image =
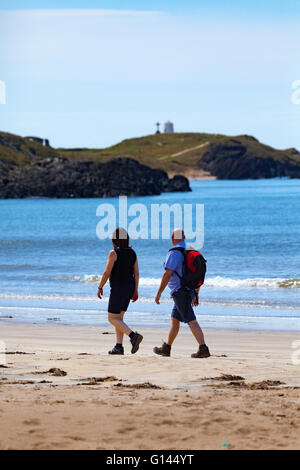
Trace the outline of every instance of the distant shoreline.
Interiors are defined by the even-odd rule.
[[[6,184],[16,184],[16,179],[24,186],[28,187],[28,180],[34,179],[39,185],[43,179],[45,185],[49,179],[44,177],[45,164],[51,171],[51,195],[56,192],[60,193],[63,185],[72,195],[72,185],[81,196],[81,192],[92,193],[99,192],[99,184],[91,189],[91,184],[94,180],[98,165],[112,165],[121,159],[131,159],[149,170],[163,171],[170,176],[183,175],[192,180],[243,180],[279,177],[300,178],[300,152],[294,148],[279,150],[259,142],[255,137],[248,135],[229,136],[218,134],[194,133],[172,133],[156,134],[135,138],[126,139],[110,147],[104,148],[53,148],[39,143],[40,139],[25,138],[0,131],[0,195],[2,179],[3,193],[7,193]],[[124,175],[124,171],[116,165],[115,169],[118,174],[117,181],[133,183],[130,187],[128,193],[135,192],[134,182],[140,180],[131,173]],[[108,186],[110,176],[106,171],[106,176],[101,179],[101,174],[98,175],[105,188],[105,193],[112,188]],[[69,172],[69,178],[62,178],[59,166],[64,166],[63,173]],[[144,195],[146,186],[140,189]],[[30,169],[29,179],[25,177]],[[76,182],[81,180],[79,189]]]
[[[209,172],[202,170],[192,169],[189,168],[186,170],[179,173],[184,176],[190,180],[190,181],[205,180],[217,180],[216,176],[211,175]],[[170,179],[174,177],[177,173],[173,171],[169,171],[171,172],[168,172],[168,176]]]
[[[0,325],[14,325],[18,328],[28,328],[36,326],[54,328],[52,327],[82,329],[103,329],[106,333],[102,332],[101,334],[106,335],[115,334],[108,322],[104,325],[94,324],[81,324],[50,321],[12,321],[13,319],[0,318]],[[263,334],[276,334],[280,335],[285,334],[291,334],[300,335],[299,331],[284,329],[280,330],[268,329],[240,328],[211,326],[206,326],[202,328],[206,331],[227,333],[256,334],[260,335]],[[147,325],[143,324],[140,328],[141,329],[149,331],[155,330],[168,332],[168,326],[159,324]],[[137,322],[131,321],[132,327],[138,327],[139,325],[138,320]]]

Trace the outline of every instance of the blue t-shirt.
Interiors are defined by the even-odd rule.
[[[165,268],[175,271],[182,277],[183,271],[183,266],[184,256],[182,252],[178,250],[173,250],[168,252],[165,264]],[[181,286],[181,280],[174,271],[169,281],[168,286],[171,292],[171,294],[178,290]],[[186,248],[186,244],[185,241],[181,241],[175,246],[178,247]]]

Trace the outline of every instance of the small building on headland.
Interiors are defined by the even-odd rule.
[[[173,133],[174,131],[174,124],[170,121],[166,121],[164,124],[164,133]]]
[[[50,144],[48,139],[45,139],[33,136],[26,136],[28,137],[24,137],[29,140],[40,144],[47,147],[50,147]]]

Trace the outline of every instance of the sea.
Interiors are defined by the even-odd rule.
[[[263,179],[247,181],[191,181],[192,192],[182,193],[166,193],[159,196],[131,197],[127,200],[128,205],[141,204],[150,210],[152,204],[204,205],[204,242],[200,249],[207,261],[207,273],[205,283],[200,291],[200,305],[194,310],[199,321],[204,328],[300,331],[300,179]],[[104,298],[100,301],[97,297],[97,284],[106,264],[108,254],[112,247],[110,239],[99,239],[96,232],[99,221],[98,206],[105,203],[117,208],[119,204],[119,198],[95,199],[57,199],[36,198],[30,199],[0,200],[0,322],[12,322],[81,325],[91,325],[111,328],[107,321],[109,286],[104,287]],[[164,268],[164,260],[171,245],[168,239],[131,239],[131,244],[138,256],[140,271],[139,301],[131,303],[125,318],[130,325],[144,327],[165,327],[169,325],[172,302],[168,289],[164,292],[160,306],[153,302]]]

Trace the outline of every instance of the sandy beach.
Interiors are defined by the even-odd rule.
[[[12,324],[0,322],[1,339],[6,345],[6,364],[0,368],[0,449],[265,449],[296,449],[300,447],[300,404],[299,395],[300,379],[299,366],[292,363],[292,342],[300,339],[300,334],[285,332],[252,332],[209,329],[204,332],[213,356],[208,359],[192,359],[189,355],[197,349],[187,328],[183,328],[174,346],[172,358],[157,357],[151,351],[166,335],[166,330],[145,328],[142,332],[145,338],[138,353],[132,356],[127,342],[124,357],[109,357],[106,352],[114,342],[111,328],[32,324]]]
[[[188,168],[188,169],[181,170],[181,174],[185,176],[190,180],[216,180],[216,177],[212,175],[207,171],[195,168],[192,169]],[[169,171],[168,174],[169,178],[173,177],[177,174],[176,171]]]

